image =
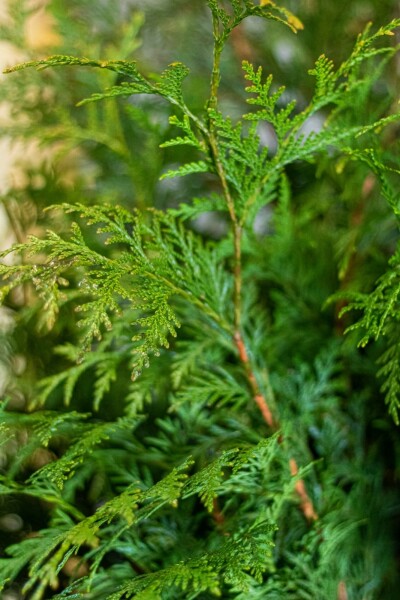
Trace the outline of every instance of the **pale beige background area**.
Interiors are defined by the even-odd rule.
[[[18,185],[19,181],[23,182],[23,170],[20,165],[23,160],[25,164],[39,164],[44,158],[43,151],[40,151],[34,142],[28,143],[17,142],[3,136],[0,140],[0,197],[11,193],[10,189]],[[30,18],[25,32],[26,47],[34,50],[37,55],[46,54],[46,47],[56,41],[56,34],[50,19],[43,10],[39,10],[34,16]],[[26,59],[26,53],[23,48],[15,48],[9,43],[0,39],[0,86],[5,76],[2,72],[4,68],[11,66]],[[16,240],[16,238],[3,205],[0,200],[0,250],[10,247]],[[14,326],[14,322],[11,311],[4,307],[0,307],[0,329],[3,335],[10,334]],[[8,386],[10,378],[9,365],[0,359],[0,396]],[[3,102],[0,106],[0,123],[6,123],[10,118],[10,107]],[[7,19],[7,0],[0,0],[0,20]],[[14,356],[13,360],[25,361],[23,356]],[[8,594],[7,600],[13,600],[14,596]]]
[[[12,183],[14,186],[21,174],[17,164],[22,160],[37,164],[42,158],[35,144],[22,144],[3,137],[0,141],[0,195],[4,195],[9,189]],[[29,20],[25,32],[26,46],[37,51],[38,57],[47,47],[57,41],[57,36],[49,15],[45,13],[44,9],[40,9]],[[17,49],[4,40],[0,40],[0,83],[5,76],[2,72],[4,68],[22,61],[26,58],[23,49]],[[0,249],[8,247],[15,241],[4,209],[0,202]],[[0,107],[0,122],[8,121],[9,117],[9,107],[3,103]],[[7,16],[8,0],[0,0],[0,19],[5,20]],[[37,0],[34,6],[38,6]],[[43,0],[42,5],[47,3]]]

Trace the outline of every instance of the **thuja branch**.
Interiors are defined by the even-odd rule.
[[[230,191],[225,171],[220,158],[215,133],[212,128],[209,137],[209,141],[217,173],[221,183],[222,188],[232,225],[234,252],[234,334],[240,335],[241,315],[242,268],[242,227],[236,214],[234,201]]]
[[[220,59],[224,44],[224,40],[220,37],[219,30],[219,24],[217,16],[213,13],[212,15],[213,23],[213,36],[214,40],[213,57],[213,65],[211,77],[210,93],[210,97],[208,103],[208,108],[212,109],[216,109],[217,104],[218,92],[220,80]]]
[[[210,87],[210,98],[208,103],[209,117],[209,131],[207,136],[211,154],[222,189],[232,227],[234,251],[234,267],[233,271],[234,283],[234,329],[233,338],[254,399],[262,415],[264,420],[271,429],[277,430],[279,426],[265,397],[260,390],[241,332],[242,290],[242,233],[243,219],[239,218],[236,212],[234,199],[229,188],[228,179],[219,152],[215,122],[212,111],[216,111],[218,102],[218,93],[221,76],[220,71],[220,59],[226,38],[219,30],[220,25],[218,15],[213,12],[213,25],[214,41],[213,64]],[[318,518],[307,492],[303,480],[299,478],[294,487],[300,499],[301,509],[308,521],[312,521]],[[291,458],[289,462],[291,474],[295,477],[299,471],[295,459]]]
[[[208,141],[215,168],[222,187],[223,194],[231,221],[233,233],[234,255],[234,324],[235,334],[239,333],[241,317],[241,297],[242,277],[241,256],[242,228],[235,210],[235,204],[229,186],[226,173],[219,154],[215,124],[215,119],[212,115],[212,111],[216,110],[218,102],[218,93],[221,76],[220,71],[220,65],[221,55],[226,37],[220,34],[219,29],[219,21],[217,15],[213,13],[214,50],[213,53],[213,64],[210,87],[210,98],[208,103],[209,119],[209,124]]]

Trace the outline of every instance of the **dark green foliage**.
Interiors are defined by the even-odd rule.
[[[39,189],[29,183],[21,194],[3,200],[18,234],[18,243],[1,253],[2,296],[6,318],[0,331],[5,340],[3,363],[8,375],[1,411],[1,452],[0,499],[4,524],[18,516],[20,528],[6,530],[0,573],[4,594],[17,590],[30,599],[190,599],[194,598],[370,600],[393,597],[398,588],[396,535],[399,513],[396,496],[398,439],[383,400],[397,423],[400,393],[398,323],[398,156],[392,146],[400,115],[379,89],[392,86],[390,64],[398,48],[391,43],[400,21],[366,26],[347,56],[335,61],[323,53],[303,78],[310,95],[297,93],[298,78],[281,85],[282,75],[228,54],[248,22],[272,29],[284,24],[291,33],[302,30],[302,23],[289,9],[270,1],[234,0],[175,4],[187,9],[193,37],[197,20],[213,30],[214,50],[204,106],[199,106],[193,61],[173,62],[155,74],[137,50],[142,17],[127,2],[124,11],[108,3],[72,2],[68,9],[55,0],[49,6],[64,37],[48,59],[28,55],[26,62],[11,68],[3,91],[20,120],[3,131],[26,140],[36,137],[59,157],[52,171],[43,165],[30,175],[42,177]],[[231,115],[226,109],[225,71],[241,70],[241,89],[235,88]],[[63,161],[78,144],[71,183],[62,179]],[[12,11],[15,25],[23,24],[24,11]],[[42,82],[52,91],[46,104]],[[26,366],[18,372],[18,356]],[[356,335],[365,330],[358,348]],[[11,30],[10,39],[23,43]]]

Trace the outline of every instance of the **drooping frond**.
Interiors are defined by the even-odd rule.
[[[227,280],[218,263],[217,255],[197,237],[169,215],[152,211],[147,215],[131,214],[120,207],[90,207],[78,206],[64,208],[69,212],[78,212],[91,224],[98,224],[98,234],[106,236],[106,244],[121,244],[126,248],[117,255],[107,256],[87,246],[81,230],[76,223],[72,225],[68,240],[51,231],[46,239],[31,238],[28,245],[15,246],[14,251],[20,253],[29,252],[30,257],[44,253],[47,257],[45,262],[0,268],[10,284],[2,290],[4,294],[24,282],[32,281],[49,313],[48,324],[52,324],[62,297],[60,286],[69,286],[65,274],[76,268],[80,273],[79,291],[83,302],[75,309],[81,316],[78,323],[83,330],[80,358],[95,339],[101,339],[104,330],[112,329],[112,313],[118,315],[127,302],[137,312],[135,320],[132,324],[134,347],[133,367],[136,374],[148,363],[150,356],[159,353],[160,348],[169,346],[169,336],[175,337],[180,323],[177,311],[172,302],[176,296],[195,306],[219,325],[230,329],[224,315],[224,298],[227,291]],[[68,376],[71,386],[74,380],[64,372],[59,381],[54,379],[52,384],[57,385]],[[79,377],[79,366],[72,377]],[[66,399],[70,399],[70,392],[66,392]]]
[[[149,600],[153,598],[162,598],[163,593],[176,589],[180,589],[187,593],[209,592],[220,595],[220,579],[237,590],[246,591],[250,588],[252,581],[260,579],[265,568],[265,564],[273,546],[271,538],[275,528],[267,523],[260,523],[248,530],[243,532],[240,538],[228,538],[220,549],[182,562],[155,574],[141,576],[135,579],[110,596],[108,600],[121,600],[125,598],[134,598],[142,600]]]
[[[186,499],[198,494],[211,511],[217,490],[224,486],[224,467],[237,474],[247,467],[248,462],[260,451],[261,446],[241,451],[233,449],[225,453],[197,473],[188,478],[186,471],[193,464],[191,460],[172,470],[170,474],[148,489],[144,489],[140,482],[135,482],[118,495],[98,508],[94,514],[81,520],[74,525],[65,525],[55,533],[53,542],[45,547],[41,542],[46,533],[41,531],[34,543],[27,539],[20,547],[9,549],[13,559],[7,563],[11,574],[17,573],[24,565],[30,565],[30,579],[26,589],[36,592],[44,583],[48,583],[54,578],[70,556],[74,554],[84,545],[92,547],[99,556],[104,557],[102,534],[115,519],[119,524],[114,539],[115,543],[130,528],[135,527],[165,506],[176,506],[179,498]],[[196,591],[209,589],[212,581],[212,589],[218,589],[221,580],[240,589],[246,589],[253,577],[259,581],[266,564],[266,559],[270,551],[275,526],[268,523],[257,523],[226,541],[220,548],[200,556],[195,556],[164,571],[159,571],[158,576],[138,577],[126,585],[111,598],[129,597],[144,590],[153,593],[157,590],[165,590],[173,584],[180,588]],[[40,478],[32,478],[32,489],[40,485]],[[63,457],[54,463],[54,468],[62,468]],[[206,572],[213,573],[211,580],[204,576]],[[69,462],[69,468],[73,470],[73,465]],[[242,558],[238,562],[238,552]],[[78,446],[73,444],[72,449]]]
[[[107,61],[102,61],[71,56],[55,55],[45,59],[23,63],[6,70],[8,73],[32,67],[42,70],[48,68],[62,66],[70,66],[95,67],[112,71],[129,80],[114,86],[105,92],[93,95],[89,98],[81,101],[80,104],[118,96],[129,96],[135,94],[151,94],[163,96],[173,103],[179,106],[183,105],[182,88],[182,82],[189,73],[188,68],[181,63],[173,63],[162,73],[158,80],[151,82],[142,75],[138,69],[136,62],[119,60]]]

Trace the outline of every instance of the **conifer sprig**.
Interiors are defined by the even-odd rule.
[[[372,292],[361,294],[341,294],[340,297],[348,302],[341,311],[340,317],[351,311],[361,311],[362,315],[360,319],[347,328],[347,332],[362,330],[363,334],[358,343],[359,347],[364,347],[372,340],[386,338],[387,342],[386,348],[378,360],[380,367],[377,375],[384,379],[381,390],[385,393],[386,403],[395,422],[399,425],[400,391],[398,369],[399,360],[398,329],[398,312],[400,288],[398,273],[399,267],[399,254],[398,249],[389,262],[389,267],[387,271],[377,282]]]
[[[134,332],[133,366],[135,377],[148,362],[150,355],[159,354],[160,348],[169,346],[168,336],[175,336],[180,323],[177,311],[171,304],[172,299],[178,296],[195,306],[226,331],[232,329],[223,314],[230,279],[218,264],[218,256],[210,246],[205,246],[199,237],[188,231],[175,219],[160,212],[151,211],[146,215],[132,214],[120,207],[86,207],[79,205],[63,207],[68,212],[78,212],[90,224],[100,224],[97,233],[106,236],[105,244],[122,244],[126,248],[113,258],[88,247],[80,228],[75,222],[72,226],[70,238],[66,239],[51,231],[46,239],[32,238],[26,243],[15,247],[10,251],[48,256],[44,264],[1,266],[0,271],[9,282],[4,294],[27,281],[32,282],[44,302],[49,328],[53,325],[62,292],[59,286],[68,286],[69,282],[64,273],[76,265],[81,269],[80,294],[83,301],[75,310],[82,315],[78,323],[83,332],[80,343],[81,351],[79,358],[90,348],[93,340],[102,338],[103,331],[112,328],[111,312],[118,315],[126,302],[137,311],[136,319],[131,325]]]

